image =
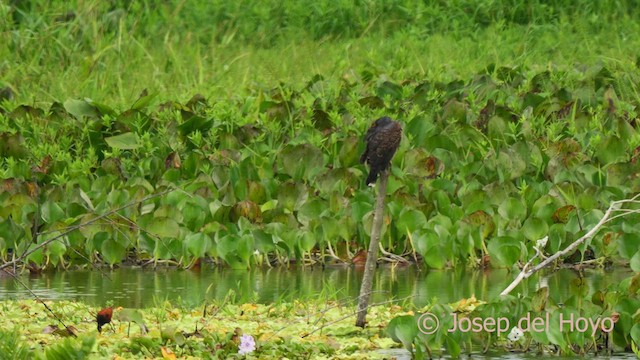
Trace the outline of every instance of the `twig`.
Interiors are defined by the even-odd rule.
[[[547,266],[556,260],[571,253],[579,246],[587,240],[593,237],[600,229],[604,225],[617,217],[631,213],[640,213],[640,210],[629,212],[625,209],[621,209],[622,205],[627,203],[640,204],[640,203],[637,199],[640,197],[640,193],[631,198],[612,202],[608,209],[598,223],[584,235],[569,245],[564,249],[550,256],[542,261],[537,265],[530,269],[528,267],[534,259],[538,257],[539,253],[537,252],[534,256],[525,266],[509,286],[502,291],[500,295],[507,295],[524,279],[528,278],[538,271]],[[623,213],[612,217],[612,213],[619,211],[623,211]]]
[[[175,188],[170,188],[160,193],[147,196],[139,200],[133,201],[88,221],[69,227],[64,231],[50,239],[47,240],[41,243],[29,250],[25,250],[25,252],[13,260],[0,265],[0,270],[14,265],[23,260],[31,254],[40,249],[74,231],[86,226],[90,225],[124,209],[144,202],[155,198],[163,196],[175,190]],[[42,234],[47,232],[43,232]]]
[[[35,293],[19,278],[17,274],[12,272],[8,272],[14,279],[18,283],[26,289],[37,301],[41,303],[52,316],[64,327],[71,336],[78,337],[53,311],[39,296]]]
[[[347,315],[333,321],[327,323],[319,327],[308,333],[301,336],[302,339],[308,336],[329,326],[359,314],[359,310],[348,314]],[[406,300],[415,297],[415,295],[410,295],[403,298],[389,300],[377,303],[371,304],[368,306],[369,308],[390,303]]]

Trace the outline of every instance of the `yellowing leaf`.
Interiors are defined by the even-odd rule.
[[[162,355],[164,359],[174,360],[176,359],[176,355],[175,354],[172,350],[168,348],[163,346],[161,349]]]

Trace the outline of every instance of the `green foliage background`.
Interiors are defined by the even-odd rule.
[[[1,168],[0,254],[5,260],[57,235],[69,225],[78,225],[165,189],[178,189],[167,195],[120,211],[68,235],[30,256],[29,260],[41,266],[102,261],[113,265],[127,259],[173,260],[185,266],[204,256],[234,267],[315,258],[333,253],[345,259],[366,246],[374,193],[362,185],[365,169],[357,163],[362,135],[372,120],[386,114],[403,122],[406,136],[393,164],[384,248],[399,255],[416,250],[428,267],[481,266],[489,258],[493,266],[509,267],[532,256],[536,239],[549,235],[548,252],[554,252],[581,236],[597,222],[610,202],[637,193],[638,106],[636,53],[638,12],[629,2],[587,1],[527,2],[230,2],[165,1],[159,2],[11,2],[1,6],[2,112],[0,116]],[[640,268],[635,214],[612,223],[570,260],[593,259],[600,265],[622,260]]]

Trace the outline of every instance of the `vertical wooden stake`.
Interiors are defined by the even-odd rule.
[[[380,236],[384,214],[384,208],[389,171],[387,170],[380,173],[379,189],[378,190],[371,233],[371,238],[368,250],[364,273],[359,297],[357,318],[356,322],[356,326],[364,328],[366,322],[366,318],[370,296],[372,288],[374,275],[376,269]]]

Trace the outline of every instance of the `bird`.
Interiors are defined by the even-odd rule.
[[[366,148],[360,159],[360,163],[368,163],[370,170],[366,182],[367,185],[375,184],[380,173],[388,169],[391,160],[398,148],[402,137],[402,128],[399,122],[397,122],[388,117],[382,117],[374,121],[365,136]]]
[[[113,313],[113,309],[112,307],[108,307],[99,311],[96,316],[97,324],[97,328],[100,333],[104,324],[105,325],[111,322],[112,317]]]

